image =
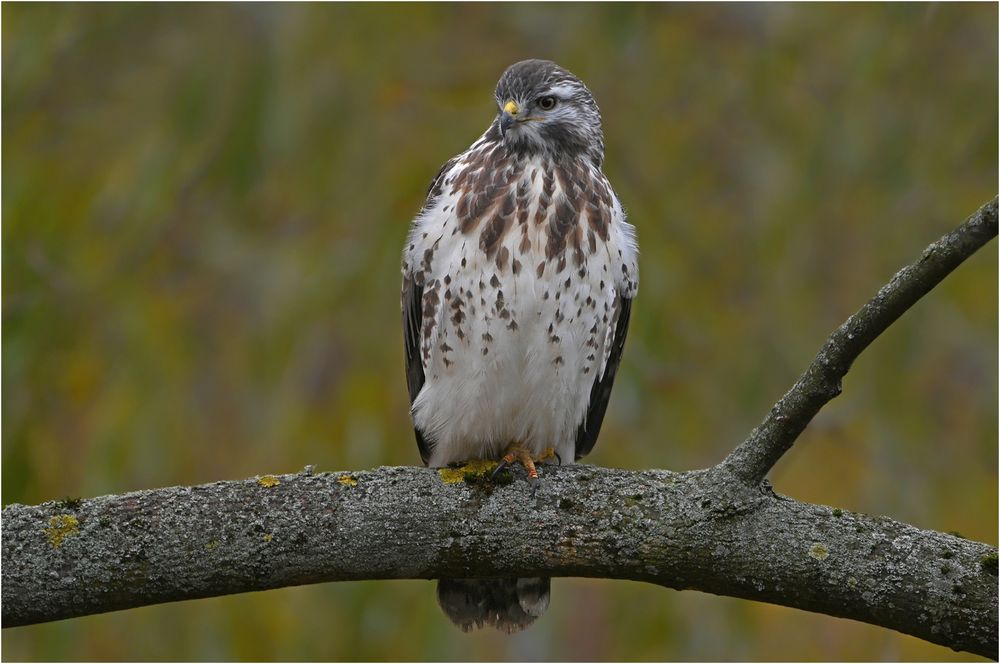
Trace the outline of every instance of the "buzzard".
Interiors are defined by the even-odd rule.
[[[424,206],[413,221],[403,255],[402,308],[407,382],[417,443],[423,463],[435,467],[478,458],[523,464],[533,487],[537,479],[536,460],[555,457],[569,463],[588,454],[596,442],[621,356],[638,283],[636,234],[602,169],[604,149],[600,112],[591,92],[577,77],[549,60],[524,60],[507,68],[494,90],[498,113],[489,128],[466,151],[446,162],[431,184]],[[549,605],[549,578],[441,579],[438,586],[439,604],[462,630],[489,625],[510,633],[531,624]]]

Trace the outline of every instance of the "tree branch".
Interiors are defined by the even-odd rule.
[[[831,336],[806,372],[747,439],[725,461],[712,469],[685,473],[661,471],[632,472],[583,466],[548,467],[538,492],[532,496],[522,479],[500,487],[486,480],[482,466],[461,469],[385,468],[356,473],[299,474],[138,492],[84,500],[8,506],[2,512],[2,626],[18,626],[152,604],[336,580],[517,576],[581,576],[635,580],[780,604],[876,624],[957,649],[997,658],[997,547],[873,516],[808,504],[775,495],[762,479],[822,406],[840,392],[840,381],[863,348],[953,269],[998,232],[996,198],[960,227],[929,247],[919,261],[907,267]]]
[[[845,321],[826,341],[810,365],[788,392],[774,405],[763,421],[729,456],[723,463],[734,475],[751,484],[760,482],[784,453],[788,451],[807,425],[823,406],[842,392],[841,382],[856,358],[883,332],[904,313],[972,254],[997,235],[998,223],[996,196],[957,228],[926,248],[918,260],[902,269],[867,303]]]
[[[463,471],[395,467],[357,473],[300,474],[106,496],[70,505],[52,502],[37,506],[11,505],[3,510],[3,626],[15,626],[165,602],[336,580],[511,576],[576,576],[628,579],[770,602],[873,623],[957,649],[992,657],[997,655],[997,550],[991,546],[873,516],[802,503],[738,483],[722,470],[675,473],[663,471],[634,472],[585,466],[549,467],[534,498],[522,479],[499,488]]]

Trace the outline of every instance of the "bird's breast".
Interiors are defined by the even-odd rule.
[[[441,195],[423,215],[411,236],[411,260],[424,286],[421,346],[427,382],[415,405],[415,416],[433,438],[470,436],[500,448],[514,438],[570,441],[586,410],[590,389],[602,366],[615,297],[612,253],[608,241],[611,217],[609,188],[581,165],[568,167],[541,160],[495,164],[484,168],[482,155],[459,161],[441,182]],[[470,451],[456,448],[459,457]]]

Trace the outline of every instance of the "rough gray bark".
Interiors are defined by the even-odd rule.
[[[775,603],[870,622],[954,648],[993,657],[997,654],[997,549],[987,545],[877,517],[797,502],[738,481],[721,469],[686,473],[625,471],[585,466],[545,467],[545,478],[532,498],[523,477],[503,487],[464,479],[462,470],[441,471],[408,467],[382,468],[367,472],[288,475],[100,497],[71,505],[53,502],[35,506],[11,505],[3,510],[3,625],[7,627],[150,604],[334,580],[500,576],[579,576],[642,580],[678,589],[693,589]]]
[[[582,576],[630,579],[775,603],[876,624],[957,649],[997,658],[997,548],[875,516],[802,503],[774,494],[762,479],[824,403],[839,393],[839,380],[866,345],[959,263],[997,233],[996,198],[899,274],[829,339],[809,369],[750,437],[716,468],[686,473],[621,471],[587,466],[547,467],[539,490],[532,496],[521,476],[513,484],[487,482],[482,465],[461,469],[383,468],[364,472],[284,475],[25,506],[7,505],[2,514],[2,621],[10,627],[164,602],[335,580],[510,576]]]

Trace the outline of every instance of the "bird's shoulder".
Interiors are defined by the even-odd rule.
[[[455,210],[462,197],[484,184],[481,179],[498,179],[504,160],[502,146],[489,130],[464,151],[447,160],[438,170],[428,187],[424,203],[411,222],[407,246],[404,252],[404,269],[422,254],[429,238],[427,229],[439,227],[443,222],[456,221]]]
[[[494,157],[498,156],[501,151],[499,141],[487,131],[462,152],[448,159],[439,169],[429,185],[423,206],[415,218],[415,223],[428,210],[433,208],[449,186],[453,184],[460,173],[489,167]]]

